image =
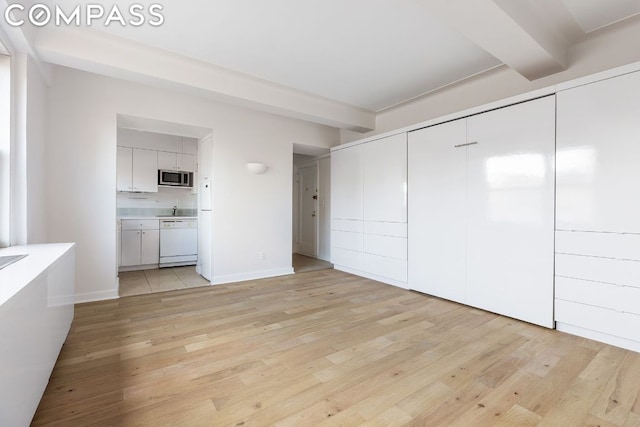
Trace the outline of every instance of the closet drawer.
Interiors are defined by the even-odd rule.
[[[556,231],[556,247],[555,251],[558,253],[584,255],[640,261],[640,234],[627,234],[595,232],[565,231]]]
[[[640,262],[606,258],[600,258],[588,256],[560,254],[556,254],[555,259],[556,260],[555,271],[556,276],[560,276],[593,281],[640,287]]]
[[[336,219],[332,219],[331,225],[331,229],[336,231],[359,232],[363,232],[363,222],[360,220],[350,220]]]
[[[375,255],[365,253],[363,256],[363,267],[366,272],[405,283],[407,282],[407,261],[398,259]]]
[[[370,254],[394,258],[403,260],[407,260],[407,240],[406,238],[375,235],[364,234],[363,241],[364,239],[364,252]]]
[[[408,234],[407,233],[407,223],[389,222],[384,222],[364,221],[364,233],[371,234],[387,236],[402,237],[406,238]]]
[[[354,251],[340,248],[332,247],[331,259],[332,263],[336,266],[340,266],[361,271],[362,271],[363,267],[363,256],[362,252]]]
[[[616,285],[605,283],[587,281],[561,277],[556,277],[555,298],[585,304],[617,311],[640,315],[640,288]]]
[[[625,313],[607,309],[556,299],[555,313],[556,321],[607,334],[618,337],[640,342],[640,316],[635,314]]]
[[[363,233],[351,232],[337,231],[333,230],[331,234],[331,243],[332,247],[346,249],[361,252],[363,251]]]

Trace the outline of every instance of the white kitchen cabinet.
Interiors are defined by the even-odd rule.
[[[363,177],[363,219],[366,221],[407,222],[407,152],[406,133],[402,133],[361,145]]]
[[[548,327],[553,327],[554,169],[555,97],[546,97],[409,133],[409,287],[418,290]]]
[[[117,191],[142,192],[158,192],[157,182],[158,160],[156,151],[152,150],[146,150],[119,146],[117,149]]]
[[[195,172],[196,166],[196,155],[174,153],[158,151],[158,169],[189,172]]]
[[[126,267],[142,265],[150,265],[159,263],[159,220],[122,220],[121,245],[121,266]]]
[[[466,120],[462,119],[409,133],[408,151],[410,157],[408,175],[410,198],[408,242],[409,250],[409,284],[411,288],[428,294],[460,302],[466,302],[466,284],[465,280],[466,258],[466,147],[454,147],[466,141]]]

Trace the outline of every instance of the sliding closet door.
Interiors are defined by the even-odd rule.
[[[466,142],[466,120],[463,119],[409,133],[408,145],[409,231],[409,287],[422,292],[460,302],[465,302],[465,264],[466,146],[456,147]]]
[[[555,98],[551,96],[471,117],[468,121],[468,141],[476,143],[467,147],[467,304],[548,327],[553,327],[554,206]]]

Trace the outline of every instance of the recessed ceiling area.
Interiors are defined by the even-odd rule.
[[[236,105],[359,132],[375,130],[376,115],[498,67],[507,67],[530,82],[570,69],[569,51],[572,46],[623,20],[639,18],[640,0],[354,0],[344,1],[254,0],[178,1],[138,1],[146,8],[153,3],[162,3],[164,22],[161,26],[122,26],[116,23],[77,27],[55,26],[23,28],[24,36],[31,39],[36,55],[46,62],[119,78],[166,87]],[[37,2],[71,11],[78,5],[77,0],[44,0]],[[117,5],[126,12],[131,3],[119,0],[104,6]],[[5,27],[7,33],[19,30]]]

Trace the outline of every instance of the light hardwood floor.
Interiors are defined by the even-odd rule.
[[[321,270],[278,278],[121,298],[117,300],[77,305],[75,320],[32,425],[89,426],[396,426],[640,426],[640,354],[554,331],[332,270]]]
[[[295,272],[298,273],[324,269],[333,268],[333,264],[326,261],[314,258],[300,254],[294,253],[292,257],[292,264]]]

